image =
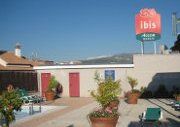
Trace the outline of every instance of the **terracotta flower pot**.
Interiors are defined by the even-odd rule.
[[[91,127],[116,127],[117,122],[119,117],[107,118],[103,118],[105,117],[99,118],[91,117],[89,118],[91,122]]]
[[[137,104],[138,100],[138,99],[140,95],[139,93],[133,93],[129,94],[129,95],[127,99],[127,102],[130,104]]]
[[[47,101],[51,101],[54,100],[55,93],[52,91],[47,91],[46,93],[45,91],[45,96]]]

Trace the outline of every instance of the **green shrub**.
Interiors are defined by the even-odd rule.
[[[157,98],[168,98],[169,97],[169,93],[164,84],[160,84],[158,87],[158,88],[154,93],[154,97]]]
[[[153,92],[149,90],[145,87],[141,87],[141,94],[140,98],[153,98]]]
[[[55,76],[51,76],[48,87],[47,91],[52,91],[54,87],[55,89],[58,84],[58,82],[55,78]]]
[[[110,116],[110,118],[114,117],[118,117],[120,115],[117,111],[117,109],[112,109],[108,107],[105,108],[107,109],[99,109],[95,111],[94,111],[88,115],[91,117],[95,117],[97,118],[104,117],[109,118]]]
[[[121,92],[120,84],[120,80],[116,81],[111,80],[113,79],[102,80],[97,72],[95,74],[95,78],[94,78],[98,84],[98,87],[96,91],[91,91],[92,98],[93,96],[97,102],[104,108],[106,108],[108,104],[112,101],[116,101],[114,100],[118,101],[119,100],[118,98]]]
[[[14,110],[18,111],[21,110],[21,107],[23,103],[18,94],[15,90],[11,90],[13,91],[4,91],[0,97],[0,111],[1,117],[4,117],[6,121],[6,125],[9,126],[10,123],[15,120],[15,117]]]
[[[127,77],[128,81],[129,85],[130,84],[132,91],[134,88],[135,87],[139,84],[138,83],[137,79],[133,78],[129,76]]]
[[[133,88],[136,87],[138,84],[138,80],[129,76],[127,78],[128,82],[131,87],[131,93],[140,93],[140,90],[136,89]]]
[[[172,88],[172,91],[170,93],[170,97],[173,98],[177,96],[178,95],[180,95],[180,88],[177,86],[180,86],[180,85],[176,85],[175,87],[175,84]]]
[[[114,81],[110,78],[105,80],[101,79],[99,73],[96,72],[95,74],[95,78],[94,78],[98,85],[97,90],[95,91],[91,91],[91,94],[94,99],[100,104],[101,108],[94,111],[89,114],[89,117],[119,117],[118,108],[119,107],[112,107],[108,104],[110,104],[110,102],[115,102],[113,101],[119,102],[119,98],[118,98],[121,92],[120,84],[120,80],[116,81]]]
[[[140,93],[140,90],[136,89],[134,89],[130,92],[135,93]]]

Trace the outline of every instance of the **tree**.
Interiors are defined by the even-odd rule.
[[[173,47],[171,47],[172,52],[180,52],[180,33],[177,37],[177,40],[175,42]]]

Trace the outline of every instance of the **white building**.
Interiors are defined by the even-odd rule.
[[[50,75],[54,75],[58,81],[62,84],[63,88],[63,96],[78,97],[86,97],[90,96],[90,91],[96,89],[97,85],[94,79],[94,75],[97,70],[100,74],[102,78],[109,75],[116,80],[121,80],[122,96],[124,92],[130,90],[130,86],[127,82],[127,75],[138,79],[138,84],[137,88],[144,86],[152,90],[155,90],[159,84],[164,84],[168,89],[172,89],[173,84],[180,87],[180,54],[168,55],[159,55],[152,54],[148,55],[133,55],[133,64],[119,64],[97,65],[76,65],[54,66],[38,66],[33,68],[38,72],[39,89],[42,94],[46,90],[48,83]]]

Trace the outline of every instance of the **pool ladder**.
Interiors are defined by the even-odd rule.
[[[34,111],[34,103],[29,103],[29,115],[32,115],[37,112],[41,112],[42,111],[41,107],[41,103],[39,103],[39,111]]]

